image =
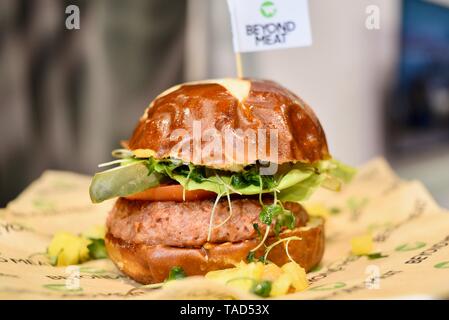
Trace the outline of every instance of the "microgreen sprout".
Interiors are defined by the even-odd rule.
[[[210,217],[208,232],[207,240],[208,242],[210,241],[213,227],[213,222],[215,211],[219,201],[223,194],[224,193],[220,193],[219,195],[218,193],[214,203]]]
[[[269,254],[269,253],[275,246],[283,242],[284,242],[288,241],[288,243],[292,240],[298,240],[298,241],[302,240],[302,238],[295,236],[290,236],[292,237],[283,238],[275,242],[268,246],[265,252],[264,259],[266,261]],[[293,261],[293,258],[292,260],[290,256],[289,258]]]

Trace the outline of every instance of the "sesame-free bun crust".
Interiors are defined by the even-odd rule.
[[[110,258],[118,267],[121,271],[133,279],[143,284],[158,283],[163,282],[167,277],[172,267],[177,266],[182,267],[188,276],[203,275],[210,271],[233,267],[238,262],[245,261],[249,251],[257,246],[259,239],[253,239],[235,243],[230,242],[218,244],[207,243],[199,248],[186,248],[157,245],[134,244],[118,239],[108,232],[105,239],[106,248]],[[324,224],[322,218],[312,218],[306,226],[282,232],[279,237],[284,238],[294,236],[299,237],[303,240],[290,240],[288,247],[288,251],[291,257],[308,272],[321,261],[324,251]],[[285,251],[285,241],[273,247],[268,256],[268,260],[278,265],[282,265],[290,261]],[[278,240],[274,236],[267,239],[266,244],[268,245]],[[264,254],[264,246],[256,252],[256,258]]]
[[[273,81],[246,79],[219,79],[184,84],[173,87],[164,92],[155,99],[145,111],[128,143],[128,148],[134,151],[138,157],[152,156],[158,159],[173,157],[198,165],[231,170],[236,167],[253,163],[258,160],[269,161],[280,164],[288,162],[304,162],[308,163],[330,158],[325,135],[319,121],[310,107],[296,95]],[[232,137],[244,145],[243,151],[230,151],[225,149],[226,137]],[[222,143],[221,151],[210,151],[210,144],[213,139]],[[277,147],[270,151],[270,146],[275,143],[271,135],[277,133]],[[191,140],[200,133],[201,142],[195,145]],[[267,141],[265,145],[260,142],[262,137]],[[244,134],[252,131],[256,136]],[[200,148],[202,153],[195,153]],[[270,129],[278,130],[270,133]],[[190,140],[182,140],[190,136]],[[193,129],[200,128],[198,132]]]

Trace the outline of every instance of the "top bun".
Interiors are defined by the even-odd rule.
[[[128,143],[128,147],[138,157],[153,157],[157,159],[172,157],[198,165],[203,165],[215,168],[235,170],[259,160],[273,162],[279,164],[290,162],[302,162],[309,163],[330,158],[325,134],[317,117],[308,105],[292,92],[272,81],[248,79],[218,79],[181,84],[168,89],[156,98],[145,111]]]

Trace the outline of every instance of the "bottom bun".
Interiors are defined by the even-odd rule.
[[[109,232],[105,239],[106,248],[111,259],[121,271],[133,279],[143,284],[159,283],[164,281],[168,276],[170,270],[175,266],[181,267],[188,276],[203,275],[210,271],[230,268],[241,261],[245,261],[249,251],[259,245],[260,239],[248,240],[236,243],[229,242],[217,244],[207,243],[201,248],[186,248],[157,245],[133,244],[114,237]],[[321,260],[324,252],[324,221],[320,218],[311,218],[307,225],[291,230],[286,230],[280,234],[280,238],[298,237],[302,240],[290,240],[288,247],[289,256],[308,271],[318,264]],[[267,259],[278,265],[282,265],[290,261],[285,249],[285,242],[281,242],[270,251]],[[262,246],[256,253],[256,257],[263,256],[265,248]],[[274,243],[279,239],[271,237],[266,240],[267,245]]]

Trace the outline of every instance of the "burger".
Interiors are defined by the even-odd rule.
[[[187,276],[204,275],[208,272],[232,267],[242,261],[262,261],[282,265],[292,260],[308,271],[318,264],[322,258],[325,246],[323,218],[309,216],[301,202],[308,198],[319,186],[338,191],[341,184],[351,178],[353,170],[330,156],[324,131],[312,109],[296,95],[273,81],[246,79],[220,79],[181,84],[168,89],[153,100],[140,119],[130,139],[122,142],[122,148],[111,152],[115,160],[101,165],[115,167],[95,174],[90,187],[90,196],[94,203],[117,197],[107,220],[106,248],[109,256],[121,271],[133,279],[144,284],[160,283],[167,279],[173,269],[182,270]]]

